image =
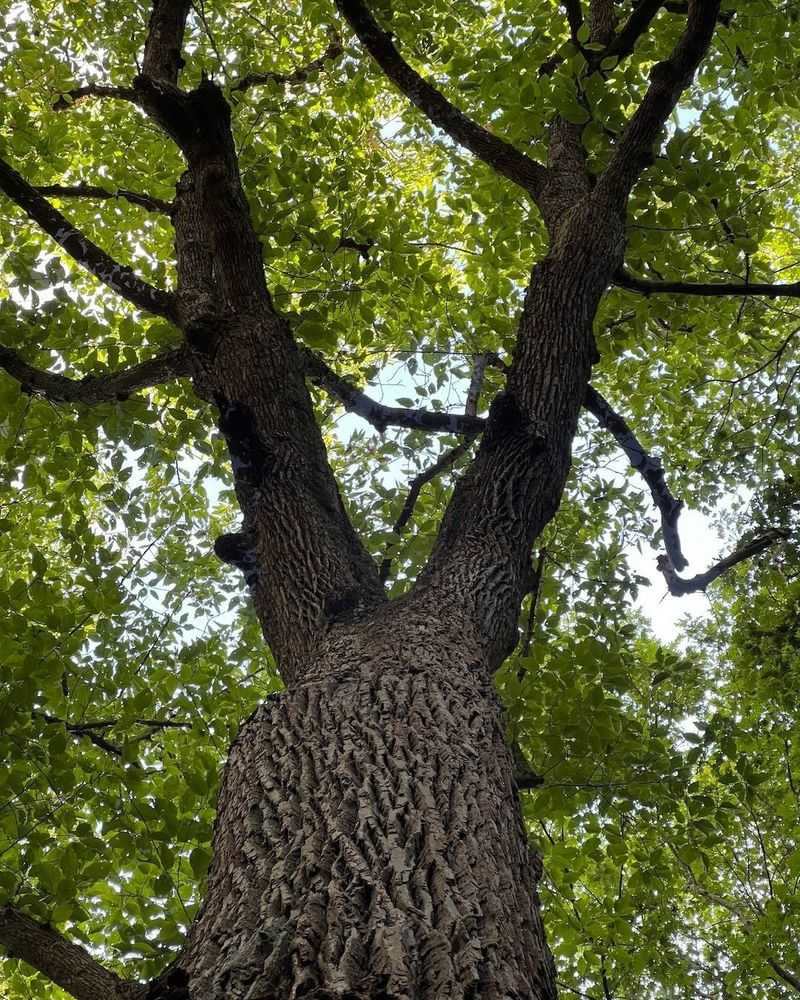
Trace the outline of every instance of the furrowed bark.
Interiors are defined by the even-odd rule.
[[[158,0],[153,5],[146,39],[142,64],[142,75],[152,79],[161,79],[176,85],[180,71],[184,64],[181,53],[186,22],[191,6],[191,0]]]
[[[305,383],[305,364],[285,319],[275,313],[265,283],[261,247],[251,223],[230,128],[230,109],[217,85],[205,80],[193,92],[183,93],[168,82],[137,78],[143,105],[183,150],[189,167],[178,185],[173,216],[179,277],[178,318],[184,331],[198,393],[215,402],[220,412],[220,429],[231,453],[236,491],[244,519],[240,532],[217,539],[217,555],[244,572],[262,628],[287,681],[301,668],[319,635],[334,618],[359,612],[385,600],[377,569],[354,532],[342,505]]]
[[[614,0],[589,0],[590,41],[598,43],[608,45],[614,35],[616,19],[614,8]]]
[[[0,943],[9,957],[22,959],[69,993],[77,1000],[145,1000],[145,987],[140,984],[125,981],[95,960],[85,948],[68,940],[50,927],[32,919],[9,905],[0,907]]]
[[[469,645],[457,650],[426,609],[386,605],[360,624],[334,629],[302,684],[270,700],[247,722],[231,752],[223,782],[206,903],[192,929],[182,966],[191,970],[193,996],[205,1000],[289,1000],[303,996],[313,1000],[509,1000],[552,1000],[555,996],[553,964],[544,941],[535,888],[541,870],[529,851],[516,800],[511,753],[504,743],[502,718],[486,664]]]
[[[477,457],[455,490],[443,520],[434,551],[415,588],[420,601],[427,600],[468,627],[495,669],[516,645],[518,610],[529,580],[529,556],[533,541],[557,511],[570,463],[570,450],[591,369],[597,356],[591,327],[596,307],[623,253],[624,237],[621,222],[614,213],[602,213],[589,200],[567,213],[550,254],[534,268],[522,313],[513,365],[507,379],[507,389],[494,400]]]

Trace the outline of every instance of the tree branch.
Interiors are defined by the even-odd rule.
[[[461,456],[467,453],[476,435],[473,434],[452,448],[443,453],[435,462],[412,479],[403,507],[392,529],[397,536],[401,535],[412,516],[417,501],[423,487],[434,479],[441,473],[452,466]],[[387,581],[391,570],[393,544],[389,544],[380,565],[379,574],[382,584]]]
[[[584,404],[586,409],[594,415],[602,427],[611,432],[633,466],[643,477],[647,483],[653,500],[660,512],[664,543],[671,565],[680,571],[689,564],[682,553],[677,522],[684,503],[673,496],[666,482],[664,470],[660,460],[647,452],[623,417],[615,411],[606,399],[591,386],[587,386]]]
[[[547,552],[546,548],[541,548],[538,554],[537,561],[531,572],[531,578],[529,590],[530,600],[526,630],[521,649],[521,656],[525,657],[529,655],[533,639],[544,568]],[[518,677],[521,681],[527,670],[524,666],[518,673]]]
[[[581,2],[581,0],[562,0],[562,5],[565,10],[570,31],[570,36],[574,43],[577,41],[577,34],[584,20]]]
[[[20,383],[23,392],[40,395],[53,402],[76,402],[89,405],[125,399],[133,392],[190,375],[189,355],[183,347],[173,349],[126,369],[100,376],[90,375],[78,380],[36,368],[26,363],[16,351],[0,344],[0,366]]]
[[[62,93],[52,105],[53,110],[60,111],[69,109],[75,104],[83,99],[91,97],[114,99],[130,102],[139,105],[139,95],[132,87],[122,87],[98,84],[87,84]]]
[[[696,70],[711,44],[719,12],[720,0],[690,0],[686,27],[668,59],[654,65],[650,72],[650,85],[641,103],[629,121],[619,141],[611,162],[598,181],[594,196],[622,212],[631,189],[643,170],[653,161],[653,146],[660,132],[683,92],[690,84]]]
[[[680,294],[700,296],[720,296],[753,295],[774,298],[783,296],[790,297],[800,297],[800,281],[789,283],[759,283],[745,282],[741,283],[711,282],[707,283],[676,281],[653,281],[637,277],[622,269],[615,275],[614,284],[621,288],[647,296],[661,293]]]
[[[120,198],[151,211],[166,214],[170,214],[172,207],[171,203],[155,197],[123,189],[110,190],[98,185],[91,185],[85,182],[81,182],[76,185],[65,185],[55,184],[36,187],[36,191],[43,196],[47,197],[70,198],[91,198],[107,200]]]
[[[34,711],[31,716],[36,719],[40,719],[49,724],[61,724],[66,731],[76,739],[86,738],[94,745],[113,756],[122,757],[123,753],[121,748],[107,739],[102,734],[101,730],[108,728],[113,725],[113,722],[75,724],[69,723],[58,717],[45,713]]]
[[[547,178],[547,171],[541,164],[532,160],[509,143],[490,132],[462,113],[405,61],[393,43],[391,34],[382,30],[367,7],[359,0],[336,0],[336,6],[348,22],[364,46],[386,75],[430,121],[496,171],[519,185],[536,199]]]
[[[616,56],[621,60],[632,53],[639,38],[648,31],[651,22],[663,4],[663,0],[639,0],[626,22],[617,34],[611,40],[604,51],[598,54],[597,62],[612,56]]]
[[[151,13],[145,45],[142,66],[142,75],[154,80],[163,80],[175,85],[184,63],[181,53],[186,21],[191,5],[191,0],[155,0]]]
[[[124,980],[97,962],[83,946],[72,942],[50,927],[32,919],[11,905],[0,906],[0,943],[6,950],[9,957],[22,959],[78,1000],[143,1000],[146,989],[143,985]]]
[[[800,976],[786,969],[773,959],[768,957],[765,961],[781,979],[793,988],[796,992],[800,993]]]
[[[478,417],[410,408],[388,406],[373,400],[364,393],[353,387],[349,381],[336,373],[321,357],[306,348],[303,352],[307,376],[315,383],[340,400],[348,411],[356,414],[366,420],[382,433],[389,426],[399,426],[422,430],[439,431],[460,435],[474,436],[483,430],[486,421]]]
[[[777,529],[772,529],[763,535],[740,547],[730,555],[722,559],[704,573],[699,574],[688,580],[679,578],[667,555],[658,556],[657,567],[663,574],[670,593],[674,596],[682,596],[692,592],[704,591],[713,582],[734,566],[760,553],[779,541],[788,537],[786,533]]]
[[[129,266],[118,263],[79,231],[49,202],[5,161],[0,159],[0,189],[65,250],[73,259],[119,295],[146,311],[173,320],[175,315],[175,301],[174,296],[149,284],[138,277]]]
[[[615,22],[614,0],[589,0],[590,41],[605,45],[609,45],[614,36]]]
[[[402,510],[393,527],[394,534],[401,535],[412,516],[417,501],[423,486],[430,482],[446,469],[451,467],[461,456],[467,453],[477,433],[469,435],[459,444],[445,452],[430,466],[418,474],[411,482]],[[476,417],[480,395],[487,365],[499,359],[491,351],[478,355],[475,359],[465,402],[465,417]],[[393,543],[387,548],[379,570],[380,581],[385,583],[391,570]]]
[[[339,58],[344,50],[339,36],[334,34],[326,49],[320,57],[303,66],[288,73],[282,73],[271,71],[248,74],[232,86],[231,91],[236,92],[243,92],[251,87],[267,84],[271,81],[280,86],[290,85],[305,82],[311,74],[325,68],[325,63]]]

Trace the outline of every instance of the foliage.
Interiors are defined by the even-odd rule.
[[[59,405],[26,393],[4,372],[0,378],[0,760],[0,894],[112,960],[136,959],[143,979],[165,965],[196,908],[207,859],[218,772],[238,725],[279,682],[236,574],[214,559],[209,541],[235,518],[230,475],[212,412],[180,380],[101,406]],[[630,605],[643,581],[628,569],[627,552],[660,541],[641,481],[618,471],[613,442],[586,421],[566,498],[541,543],[547,554],[528,651],[522,646],[497,675],[511,733],[545,784],[522,795],[531,836],[543,852],[545,917],[566,994],[590,997],[788,996],[797,989],[800,913],[800,586],[796,556],[771,552],[714,586],[708,617],[692,626],[682,647],[659,644]],[[459,409],[474,354],[510,351],[527,273],[546,247],[542,223],[518,189],[454,147],[386,84],[356,45],[298,85],[269,84],[232,95],[241,167],[275,303],[294,318],[297,336],[346,374],[369,380],[399,404]],[[665,456],[673,490],[708,513],[724,498],[727,539],[766,524],[797,531],[798,314],[790,299],[642,296],[616,287],[606,296],[596,325],[601,358],[593,380]],[[715,46],[630,205],[626,267],[655,279],[790,281],[799,279],[796,171],[800,42],[791,6],[744,0],[718,26]],[[654,63],[678,36],[681,18],[664,9],[631,57],[592,76],[555,2],[424,3],[397,0],[375,6],[409,57],[475,119],[540,158],[553,114],[580,124],[591,163],[601,168]],[[175,150],[129,103],[86,99],[54,112],[57,95],[92,80],[124,84],[136,74],[147,5],[117,0],[85,4],[6,1],[0,23],[2,155],[35,185],[93,183],[169,199],[182,166]],[[3,204],[0,340],[32,364],[80,377],[125,367],[174,342],[169,323],[136,312],[86,275],[29,221]],[[406,497],[402,485],[454,442],[422,433],[342,429],[341,410],[320,395],[317,410],[353,520],[376,558],[393,553],[392,593],[414,577],[428,551],[458,464],[424,488],[404,536],[391,531]],[[210,73],[228,87],[251,71],[290,72],[323,52],[336,14],[324,0],[282,5],[215,2],[199,4],[191,20],[185,84]],[[89,237],[160,288],[173,280],[170,221],[125,200],[62,199],[58,205]],[[60,995],[26,966],[10,960],[0,984],[10,998]],[[561,59],[552,74],[538,71],[555,52]],[[489,370],[484,399],[500,384]]]

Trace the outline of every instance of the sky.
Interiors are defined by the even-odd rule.
[[[651,586],[640,586],[638,598],[633,604],[651,623],[654,635],[661,641],[682,643],[685,633],[680,621],[687,616],[703,617],[711,613],[708,599],[702,592],[676,597],[669,594],[663,577],[656,566],[658,552],[646,546],[641,552],[631,544],[625,551],[632,572],[651,581]],[[689,567],[681,574],[687,578],[704,571],[730,550],[730,543],[720,538],[710,518],[700,512],[684,508],[679,519],[679,529],[683,551],[689,561]],[[365,390],[370,396],[388,405],[396,405],[399,397],[414,397],[414,380],[403,362],[393,362],[388,365]],[[466,381],[455,379],[437,394],[448,409],[457,412],[462,410],[466,389]],[[404,470],[404,461],[398,458],[386,468],[381,478],[385,486],[403,492],[407,487],[409,477]],[[352,414],[347,413],[336,422],[336,432],[345,444],[355,430],[364,430],[365,422]],[[626,461],[620,452],[618,471],[610,470],[610,477],[620,482],[631,481],[626,472]],[[653,504],[652,515],[654,523],[659,523],[659,513]],[[679,483],[672,483],[673,492],[680,496]],[[430,395],[421,405],[430,407]]]

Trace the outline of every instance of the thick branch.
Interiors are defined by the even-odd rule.
[[[682,552],[677,523],[683,504],[673,496],[666,482],[664,470],[660,460],[646,451],[622,416],[614,410],[605,398],[591,386],[587,386],[584,405],[596,418],[601,426],[611,432],[635,469],[643,476],[649,487],[653,500],[660,512],[664,543],[671,565],[680,570],[689,565]]]
[[[601,54],[598,61],[612,56],[616,56],[621,59],[631,54],[639,38],[646,33],[654,17],[662,6],[663,0],[639,0],[627,21]]]
[[[422,430],[441,431],[453,434],[473,436],[483,430],[486,422],[480,417],[436,412],[425,410],[388,406],[373,400],[331,369],[323,359],[310,350],[304,350],[304,356],[307,376],[315,383],[340,400],[348,411],[356,414],[366,420],[382,432],[389,426],[399,426]]]
[[[127,266],[118,263],[79,231],[49,202],[5,161],[0,160],[0,189],[65,250],[72,258],[115,292],[144,310],[173,320],[175,307],[174,296],[147,283],[140,278]]]
[[[753,295],[774,298],[783,296],[790,297],[800,297],[800,281],[789,283],[755,283],[747,282],[741,283],[711,282],[707,283],[675,281],[655,281],[639,278],[621,269],[615,276],[614,283],[619,287],[645,295],[664,293],[704,296],[724,296]]]
[[[772,968],[776,975],[793,988],[796,992],[800,993],[800,977],[787,969],[771,958],[766,958],[767,964]]]
[[[71,198],[90,198],[106,200],[120,198],[150,211],[169,214],[172,208],[171,203],[155,197],[123,189],[111,190],[100,186],[82,182],[76,185],[62,185],[58,184],[39,186],[35,189],[44,197]]]
[[[536,198],[546,181],[547,171],[542,165],[532,160],[513,146],[470,119],[454,106],[434,87],[419,75],[403,58],[393,43],[391,34],[382,30],[364,3],[359,0],[336,0],[337,8],[346,19],[364,46],[386,75],[431,122],[498,172],[516,183]]]
[[[87,84],[65,92],[53,103],[52,108],[57,111],[66,110],[82,99],[92,97],[116,99],[136,104],[139,104],[139,96],[133,88],[98,84]]]
[[[656,564],[664,576],[670,593],[674,596],[682,596],[692,592],[704,591],[713,582],[730,569],[742,562],[753,557],[786,537],[785,532],[774,529],[735,550],[732,554],[721,560],[704,573],[699,574],[688,580],[679,577],[671,564],[668,556],[659,556]]]
[[[611,162],[599,181],[595,193],[598,200],[607,201],[622,213],[631,189],[643,170],[653,160],[653,145],[684,90],[689,86],[696,70],[711,44],[719,12],[720,0],[689,0],[687,26],[668,59],[654,65],[650,73],[650,85],[642,101],[624,131]]]
[[[309,63],[288,73],[282,73],[271,71],[249,74],[241,79],[232,87],[232,91],[243,92],[251,87],[267,84],[271,81],[280,86],[290,85],[305,82],[311,74],[325,68],[325,63],[339,58],[343,52],[341,40],[338,36],[334,35],[322,55]]]
[[[26,363],[15,350],[0,345],[0,366],[20,383],[23,392],[40,395],[54,402],[76,402],[90,405],[117,400],[126,399],[132,392],[190,375],[189,357],[184,348],[173,349],[126,369],[100,376],[89,375],[79,380],[72,379],[63,375],[38,369]]]
[[[11,957],[21,959],[43,974],[78,1000],[137,1000],[143,998],[145,989],[142,985],[125,981],[96,961],[85,948],[68,940],[55,930],[30,918],[11,905],[0,906],[0,943]]]
[[[606,45],[613,39],[615,25],[614,0],[589,0],[590,41]]]
[[[154,80],[164,80],[174,85],[184,64],[181,54],[186,21],[191,5],[191,0],[155,0],[149,23],[142,64],[142,74]]]

